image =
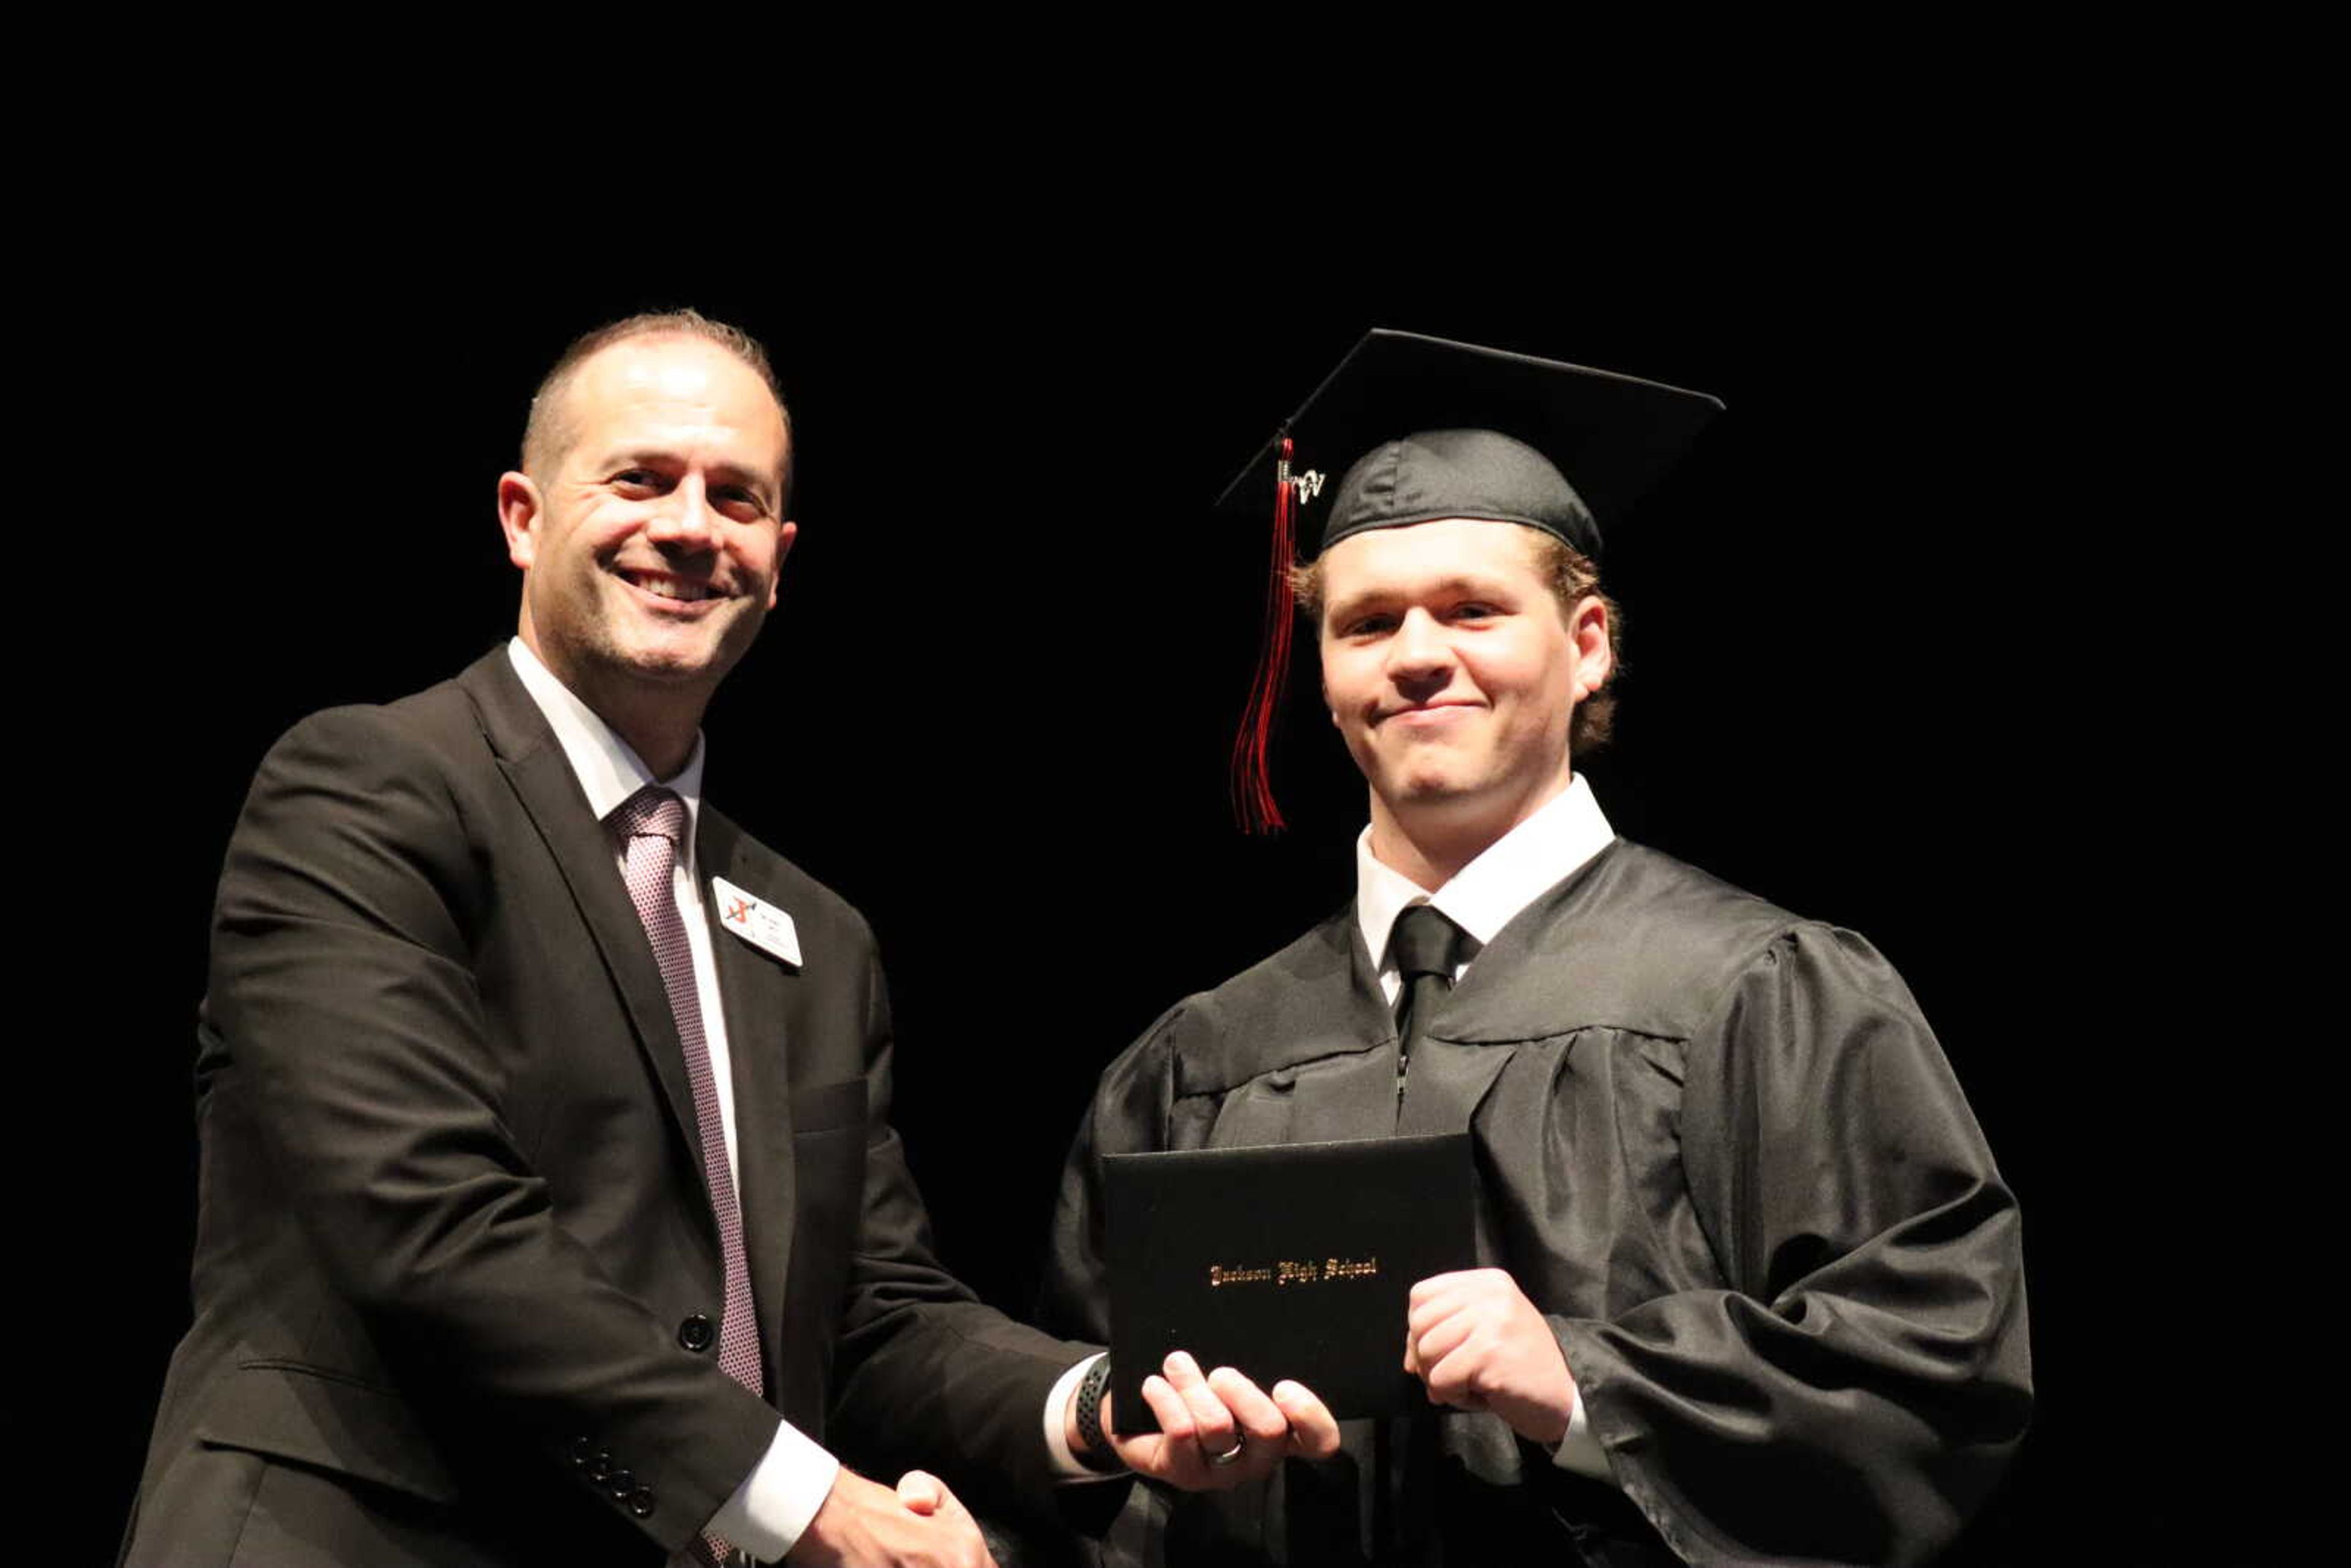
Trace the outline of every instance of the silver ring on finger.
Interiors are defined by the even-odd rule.
[[[1247,1439],[1244,1435],[1236,1434],[1233,1446],[1224,1452],[1206,1455],[1207,1460],[1213,1467],[1223,1468],[1238,1463],[1243,1457],[1247,1448]]]

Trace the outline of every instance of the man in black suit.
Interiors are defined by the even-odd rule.
[[[521,469],[500,479],[500,517],[524,586],[517,637],[449,682],[387,707],[330,710],[295,727],[265,759],[225,858],[197,1067],[203,1178],[193,1327],[172,1360],[123,1558],[133,1564],[616,1563],[790,1554],[793,1562],[985,1562],[978,1531],[945,1483],[915,1471],[893,1490],[840,1468],[825,1443],[910,1455],[1013,1500],[1073,1471],[1071,1396],[1087,1347],[1044,1338],[983,1307],[938,1266],[888,1112],[891,1025],[870,930],[852,909],[701,801],[701,713],[771,608],[789,547],[789,423],[757,342],[690,312],[621,322],[576,343],[535,400]],[[1163,1441],[1118,1447],[1145,1471],[1209,1485],[1200,1455]],[[1223,1406],[1187,1371],[1185,1390],[1210,1430]]]

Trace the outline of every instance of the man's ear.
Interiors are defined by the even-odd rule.
[[[510,561],[518,568],[528,570],[535,560],[536,526],[543,512],[543,498],[536,483],[524,472],[509,471],[500,476],[497,490],[497,504],[502,529],[507,539]]]
[[[770,573],[769,591],[766,608],[771,612],[776,606],[779,590],[782,568],[797,538],[797,523],[787,519],[780,525],[778,540],[775,570]]]
[[[1577,653],[1577,665],[1573,682],[1573,699],[1579,702],[1587,699],[1605,686],[1614,672],[1614,653],[1610,639],[1610,616],[1607,602],[1595,594],[1581,599],[1570,618],[1567,631]]]

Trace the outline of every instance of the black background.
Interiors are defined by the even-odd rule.
[[[1588,768],[1617,830],[1879,945],[1921,998],[2024,1207],[2041,1417],[2021,1465],[1973,1542],[1984,1562],[2162,1561],[2228,1542],[2209,1500],[2249,1489],[2258,1455],[2197,1343],[2245,1239],[2224,1193],[2267,1146],[2229,1067],[2238,942],[2210,862],[2239,822],[2192,759],[2223,694],[2179,527],[2178,366],[2143,330],[2169,287],[2146,278],[2140,234],[2107,232],[2055,181],[2023,193],[1949,170],[1907,185],[1812,193],[1771,183],[1650,222],[1534,204],[1438,234],[1343,221],[1311,182],[1184,211],[970,184],[784,216],[528,204],[503,229],[398,203],[225,215],[213,188],[157,207],[155,256],[124,262],[103,324],[50,323],[90,346],[56,395],[120,486],[88,511],[113,520],[54,584],[88,601],[40,639],[27,690],[92,819],[142,825],[125,858],[69,852],[94,918],[57,938],[109,1024],[56,1032],[68,1074],[104,1073],[110,1228],[96,1239],[57,1202],[67,1299],[26,1304],[72,1365],[70,1509],[109,1539],[129,1500],[165,1358],[183,1324],[194,1184],[188,1079],[212,880],[252,766],[277,732],[319,706],[396,696],[450,674],[511,632],[517,594],[492,507],[538,373],[576,330],[637,308],[690,302],[766,339],[796,410],[800,532],[776,619],[709,713],[711,798],[868,913],[895,987],[902,1125],[949,1263],[1008,1311],[1027,1305],[1061,1154],[1097,1071],[1168,1004],[1261,956],[1346,898],[1363,787],[1311,701],[1293,702],[1276,762],[1290,834],[1252,841],[1230,826],[1224,764],[1255,654],[1265,541],[1211,523],[1207,502],[1365,327],[1397,326],[1587,362],[1717,392],[1729,407],[1680,472],[1613,536],[1608,580],[1630,621],[1618,743]],[[80,1118],[56,1118],[26,1148],[89,1136]]]

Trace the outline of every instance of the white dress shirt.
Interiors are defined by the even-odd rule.
[[[694,855],[705,755],[705,739],[698,735],[689,760],[673,779],[658,781],[632,748],[548,669],[518,636],[507,645],[510,660],[527,691],[548,720],[600,822],[646,784],[659,782],[681,796],[689,820],[687,840],[673,868],[673,894],[688,937],[695,988],[728,1154],[728,1169],[740,1195],[734,1096],[723,1005]],[[840,1469],[838,1459],[788,1422],[781,1423],[765,1457],[705,1528],[762,1559],[776,1560],[789,1552],[824,1502]],[[625,868],[625,846],[614,842],[615,867]]]
[[[1356,916],[1367,952],[1379,956],[1378,984],[1392,1009],[1404,983],[1387,943],[1401,912],[1416,904],[1431,904],[1483,946],[1538,897],[1600,853],[1615,837],[1583,776],[1575,775],[1566,789],[1487,848],[1438,890],[1426,890],[1374,857],[1369,826],[1357,841]],[[1596,1479],[1614,1479],[1604,1451],[1593,1436],[1579,1389],[1573,1393],[1568,1432],[1553,1456],[1559,1466]],[[1457,982],[1475,960],[1474,956],[1456,968]]]

